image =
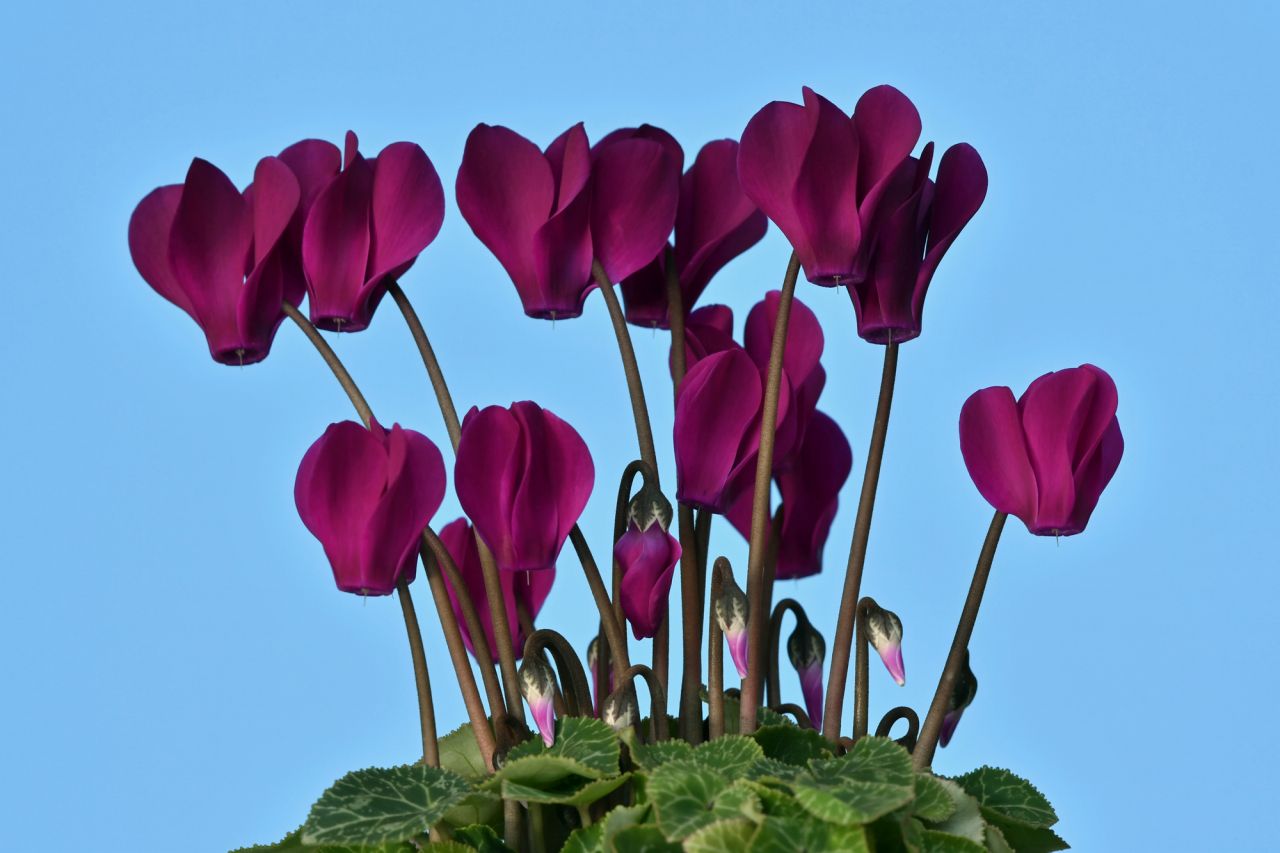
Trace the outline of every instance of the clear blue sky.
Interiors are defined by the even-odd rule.
[[[296,826],[317,794],[348,768],[413,760],[418,739],[410,667],[396,603],[338,594],[320,549],[296,517],[291,491],[298,458],[328,422],[351,416],[345,399],[302,336],[285,327],[268,362],[242,371],[212,364],[197,329],[136,276],[124,240],[130,210],[151,187],[180,180],[193,154],[213,160],[243,185],[257,159],[301,138],[357,130],[370,151],[399,138],[423,144],[450,192],[466,132],[479,121],[507,124],[541,143],[582,119],[592,136],[645,121],[667,127],[692,155],[705,140],[738,134],[757,107],[811,85],[848,109],[866,87],[892,82],[919,104],[928,140],[974,143],[991,171],[989,199],[934,278],[923,337],[905,346],[864,588],[905,620],[907,688],[873,671],[873,714],[899,702],[927,706],[991,511],[967,479],[957,445],[956,414],[969,392],[1090,360],[1115,376],[1128,451],[1086,534],[1057,544],[1009,525],[971,649],[982,692],[937,765],[942,773],[994,762],[1034,778],[1059,809],[1062,834],[1081,851],[1274,849],[1276,653],[1277,310],[1276,17],[1273,3],[739,3],[496,4],[450,13],[426,3],[30,3],[8,8],[0,35],[5,186],[0,198],[0,249],[6,265],[0,525],[6,591],[0,598],[0,849],[211,852],[275,839]],[[626,394],[601,299],[591,297],[584,318],[552,326],[523,318],[511,283],[450,206],[442,234],[403,283],[423,315],[460,406],[533,398],[573,422],[592,446],[599,478],[583,523],[598,555],[607,554],[614,473],[635,454]],[[825,324],[829,381],[823,405],[849,433],[856,458],[821,576],[790,588],[830,636],[882,353],[859,340],[845,295],[806,287],[800,294]],[[337,344],[379,414],[447,441],[408,334],[389,304],[368,331]],[[777,231],[715,280],[706,298],[731,304],[739,316],[782,276],[787,250]],[[576,643],[589,633],[586,585],[567,560],[546,611]],[[636,334],[658,435],[670,432],[664,335]],[[419,593],[441,720],[464,719],[427,595]],[[741,563],[745,545],[722,523],[712,546]]]

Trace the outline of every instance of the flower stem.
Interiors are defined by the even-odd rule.
[[[651,703],[650,724],[650,742],[654,742],[667,739],[666,702],[665,689],[657,679],[655,674],[650,668],[639,663],[628,668],[623,674],[623,683],[633,682],[635,677],[639,676],[645,679],[650,695]]]
[[[898,344],[891,342],[886,345],[880,390],[850,549],[836,630],[832,644],[832,657],[823,717],[823,735],[833,743],[839,738],[856,610],[868,542],[873,510],[885,445],[897,368]]]
[[[677,508],[681,549],[680,566],[680,584],[681,590],[683,646],[682,677],[679,710],[680,737],[695,745],[701,741],[702,727],[701,701],[699,695],[701,684],[701,602],[697,544],[693,509],[682,503]]]
[[[592,263],[592,273],[606,303],[614,329],[630,395],[641,459],[653,469],[656,480],[657,465],[656,454],[643,386],[625,317],[612,283],[598,260]]]
[[[575,524],[570,533],[570,539],[581,563],[598,610],[609,643],[611,659],[616,679],[620,681],[624,672],[630,665],[625,633],[620,622],[616,618],[597,564],[579,527]]]
[[[772,708],[780,704],[780,686],[779,655],[781,644],[781,631],[783,618],[789,609],[798,621],[806,621],[807,617],[801,605],[792,598],[784,598],[773,608],[770,620],[769,643],[769,661],[768,676],[766,685],[767,705]]]
[[[585,669],[571,646],[561,634],[550,629],[540,629],[530,632],[526,641],[524,652],[525,657],[541,655],[544,650],[549,652],[555,661],[559,680],[566,697],[567,713],[572,716],[592,716],[592,702]]]
[[[439,755],[433,702],[426,659],[419,624],[407,583],[402,580],[397,583],[397,593],[404,617],[413,663],[420,715],[420,720],[423,750],[423,759],[427,765],[439,767]]]
[[[762,409],[760,437],[755,476],[747,574],[747,594],[749,603],[748,628],[749,636],[748,673],[743,681],[740,718],[740,732],[748,735],[755,731],[757,712],[761,698],[765,658],[766,623],[768,612],[765,597],[768,584],[765,576],[770,520],[770,491],[783,359],[788,329],[790,311],[800,267],[799,259],[793,251],[784,279],[773,334]]]
[[[994,515],[988,530],[943,672],[913,752],[913,764],[918,771],[931,765],[947,706],[963,667],[965,652],[968,648],[999,540],[1007,517],[1005,513],[997,511]]]
[[[723,652],[724,642],[719,622],[711,612],[708,619],[708,736],[712,740],[724,735]],[[722,593],[723,574],[732,570],[728,560],[720,556],[714,563],[711,574],[710,589],[711,609]]]
[[[853,736],[855,741],[867,734],[869,723],[869,640],[865,623],[866,615],[877,604],[872,597],[863,597],[858,604],[855,622],[855,690]]]
[[[362,422],[367,428],[373,419],[373,414],[367,402],[341,361],[311,322],[292,304],[284,302],[282,306],[285,313],[302,331],[311,342],[331,370],[341,387],[345,391]]]
[[[497,566],[490,550],[477,531],[475,537],[481,562],[482,574],[506,696],[506,712],[522,723],[525,719],[515,662],[513,641]],[[461,437],[460,424],[454,404],[438,362],[422,324],[406,295],[396,282],[390,282],[388,291],[402,313],[422,359],[436,396],[455,454]]]

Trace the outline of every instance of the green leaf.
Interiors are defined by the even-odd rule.
[[[1028,781],[1004,769],[985,766],[957,778],[956,782],[975,798],[985,808],[997,812],[1006,817],[1033,827],[1048,828],[1058,822],[1057,816],[1048,800]]]
[[[751,853],[822,853],[826,851],[841,851],[845,853],[867,853],[871,850],[863,827],[840,827],[818,821],[770,817],[761,823],[748,848]]]
[[[681,846],[667,840],[657,826],[650,824],[643,824],[623,828],[606,841],[606,850],[610,853],[680,853]]]
[[[949,819],[956,811],[957,806],[941,780],[928,773],[918,773],[915,778],[915,799],[912,810],[915,815],[923,820],[935,823]]]
[[[702,828],[685,840],[683,849],[688,853],[738,853],[747,849],[751,838],[756,829],[756,825],[748,820],[734,818],[716,821]]]
[[[483,761],[470,724],[465,724],[438,740],[441,767],[455,773],[470,782],[478,782],[487,777],[488,773]]]
[[[740,720],[741,704],[739,699],[734,696],[726,694],[723,699],[725,735],[740,735]],[[781,724],[794,725],[793,721],[788,717],[765,707],[760,707],[757,712],[757,726]],[[700,691],[700,698],[703,704],[709,704],[709,693],[704,685]]]
[[[926,830],[923,834],[922,853],[988,853],[983,845],[963,837],[934,830]]]
[[[1012,819],[992,809],[982,807],[981,814],[989,826],[994,826],[1001,834],[1004,840],[1018,853],[1053,853],[1057,851],[1069,849],[1069,845],[1048,827],[1034,827]]]
[[[841,758],[830,761],[819,762],[824,766],[833,767],[840,766],[840,775],[845,778],[862,781],[876,782],[914,787],[914,776],[910,754],[903,746],[888,738],[867,736],[859,738],[850,752]]]
[[[630,773],[606,779],[584,781],[577,777],[567,777],[565,786],[545,788],[526,785],[506,779],[502,784],[502,797],[507,800],[515,800],[528,803],[543,803],[576,806],[589,805],[608,795],[626,783],[630,777]]]
[[[761,806],[761,813],[757,815],[747,815],[754,820],[758,820],[764,817],[772,817],[791,818],[803,820],[811,820],[810,816],[796,801],[794,797],[787,792],[760,782],[743,782],[750,787],[759,799]]]
[[[387,769],[371,768],[350,773],[340,779],[314,804],[303,828],[302,841],[306,845],[345,844],[374,845],[389,841],[401,841],[429,830],[450,809],[468,797],[469,787],[461,777],[448,771],[424,765],[406,765]]]
[[[852,826],[868,823],[910,802],[914,794],[913,789],[898,785],[874,782],[849,781],[836,784],[797,784],[794,789],[796,800],[806,811],[822,820],[845,826]]]
[[[577,829],[572,832],[561,849],[561,853],[604,853],[603,837],[604,833],[604,826],[599,823],[595,823],[590,826]]]
[[[954,807],[953,813],[945,820],[933,822],[933,829],[950,834],[959,836],[980,844],[984,842],[984,822],[980,811],[978,802],[953,780],[942,777],[932,777],[950,799]]]
[[[473,848],[451,840],[445,841],[431,842],[420,848],[425,853],[471,853]]]
[[[744,776],[749,779],[765,781],[774,781],[787,784],[810,778],[810,774],[803,768],[788,764],[773,758],[765,757],[756,761]]]
[[[700,766],[690,760],[665,764],[652,774],[647,785],[647,794],[654,808],[658,825],[669,840],[682,840],[704,826],[719,820],[742,816],[746,807],[759,811],[759,801],[746,785],[735,786],[733,778],[721,772]]]
[[[1014,853],[1014,850],[1009,845],[1001,831],[993,825],[988,824],[985,829],[986,845],[988,853]]]
[[[453,834],[455,839],[482,853],[511,853],[510,849],[492,827],[487,825],[473,825],[454,829]]]
[[[727,735],[699,746],[693,752],[692,759],[696,764],[732,777],[738,777],[745,773],[760,759],[764,757],[764,752],[758,743],[749,737]]]
[[[650,744],[633,743],[630,748],[632,760],[640,769],[650,771],[670,761],[690,758],[693,754],[693,748],[688,742],[681,740],[665,740]]]
[[[301,839],[301,828],[285,837],[282,841],[272,845],[263,845],[239,849],[232,853],[416,853],[417,848],[406,842],[391,842],[375,846],[357,845],[344,845],[304,846]]]
[[[812,729],[803,729],[793,725],[775,724],[760,727],[751,737],[760,745],[766,756],[790,764],[804,766],[812,759],[828,759],[832,757],[830,745],[820,733]]]
[[[532,757],[547,757],[571,761],[589,770],[583,774],[597,779],[619,773],[620,745],[614,730],[607,724],[598,719],[587,717],[567,717],[558,720],[555,741],[549,748],[538,738],[533,738],[511,749],[502,770],[506,770],[511,764]]]

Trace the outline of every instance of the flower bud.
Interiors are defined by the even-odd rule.
[[[976,677],[969,666],[969,652],[966,648],[961,671],[948,702],[947,710],[942,721],[939,738],[939,746],[946,747],[949,743],[964,711],[973,701],[976,696],[978,685]]]
[[[888,671],[900,686],[905,685],[905,672],[901,649],[903,630],[899,616],[872,603],[863,611],[866,622],[866,636],[881,658]]]
[[[628,522],[644,532],[656,521],[664,532],[669,529],[673,515],[672,505],[661,490],[645,483],[631,500],[628,506]]]
[[[616,731],[621,732],[635,726],[639,716],[635,705],[625,688],[612,693],[606,698],[602,712],[602,720]]]
[[[555,731],[555,722],[554,699],[556,688],[555,676],[550,666],[538,655],[525,656],[519,671],[520,690],[526,701],[544,742],[549,747],[554,743]]]
[[[713,604],[715,617],[729,646],[731,656],[740,677],[746,678],[748,668],[747,663],[748,642],[747,621],[749,604],[746,595],[738,585],[730,572],[724,572],[720,595]]]
[[[826,648],[822,635],[814,629],[808,619],[801,616],[787,642],[787,650],[790,661],[799,675],[806,708],[811,722],[816,729],[821,727],[823,707],[823,685],[822,674]]]

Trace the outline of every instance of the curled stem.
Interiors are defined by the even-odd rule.
[[[898,706],[886,713],[878,725],[875,733],[877,737],[888,737],[897,721],[906,720],[908,724],[908,732],[902,737],[895,740],[909,751],[913,751],[918,737],[920,726],[919,718],[914,710],[906,706]]]
[[[777,603],[771,614],[769,630],[769,666],[766,687],[767,703],[770,708],[780,704],[780,681],[779,662],[782,621],[787,611],[791,612],[798,621],[807,621],[807,616],[802,606],[795,599],[785,598]],[[808,720],[807,713],[805,719]]]
[[[813,729],[813,724],[804,709],[795,703],[780,703],[775,705],[771,703],[769,707],[780,714],[785,713],[790,713],[796,720],[799,727],[804,728]]]
[[[567,713],[572,716],[592,716],[592,702],[585,669],[569,643],[561,634],[550,629],[539,629],[530,634],[525,642],[524,656],[539,655],[546,649],[555,661],[560,683],[566,698]]]
[[[770,519],[770,493],[782,368],[791,307],[800,267],[798,256],[793,251],[783,282],[773,334],[762,408],[760,438],[755,476],[747,574],[747,594],[749,603],[748,628],[749,645],[747,677],[743,680],[739,730],[745,735],[755,731],[757,713],[761,698],[765,652],[764,648],[767,612],[766,550]]]
[[[853,640],[855,613],[866,555],[873,510],[885,445],[897,368],[898,344],[891,341],[886,345],[883,370],[877,406],[851,543],[836,630],[832,643],[832,657],[823,717],[823,734],[828,740],[837,741],[842,721],[841,717],[849,665],[849,657]]]
[[[666,701],[665,690],[650,667],[641,664],[636,664],[625,670],[622,674],[622,684],[628,684],[634,692],[633,682],[635,677],[639,676],[644,678],[648,687],[651,701],[650,728],[650,741],[654,742],[667,739],[666,710]]]
[[[965,662],[965,652],[968,648],[998,543],[1007,517],[1005,513],[996,511],[990,524],[942,675],[921,730],[913,755],[913,763],[916,769],[922,769],[931,765],[948,703]]]
[[[421,631],[407,583],[403,580],[397,583],[397,593],[404,617],[415,675],[415,683],[420,713],[420,721],[424,763],[435,767],[439,767],[439,754],[433,702],[426,659],[422,641]]]

